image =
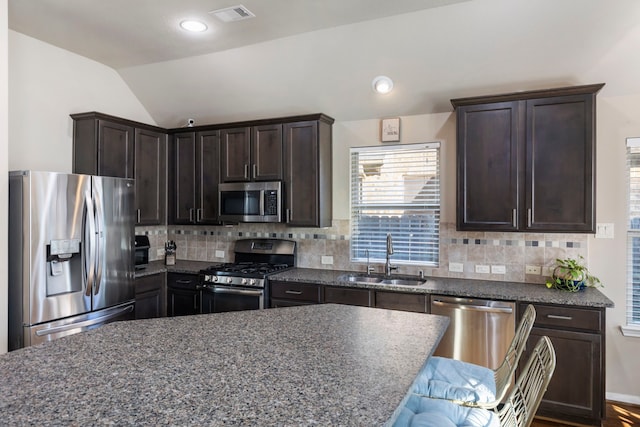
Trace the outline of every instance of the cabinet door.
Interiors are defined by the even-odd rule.
[[[251,176],[254,181],[277,181],[282,180],[282,174],[283,170],[282,161],[282,152],[283,148],[282,131],[283,128],[281,124],[258,126],[252,128],[251,147]]]
[[[197,314],[201,314],[201,292],[198,283],[198,275],[192,274],[167,273],[167,316],[176,316]]]
[[[603,380],[603,364],[601,335],[595,334],[533,327],[531,331],[526,350],[522,357],[520,367],[528,359],[530,351],[541,337],[546,335],[551,339],[556,355],[556,366],[552,379],[536,414],[541,416],[594,425],[599,425],[604,411]]]
[[[494,230],[513,231],[518,229],[518,199],[520,180],[518,175],[520,158],[518,147],[522,138],[523,112],[522,103],[518,101],[465,106],[457,108],[457,172],[458,176],[457,201],[457,222],[459,230]]]
[[[148,276],[135,279],[135,318],[138,319],[162,317],[166,316],[166,292],[165,273]]]
[[[250,181],[250,167],[251,159],[250,157],[251,143],[250,139],[251,135],[251,130],[248,126],[243,128],[228,129],[220,131],[221,155],[220,161],[221,179],[224,182],[229,182]]]
[[[528,100],[526,104],[527,114],[526,140],[527,144],[527,160],[526,229],[532,231],[595,232],[594,213],[594,164],[593,160],[594,148],[594,94]]]
[[[103,120],[99,120],[98,127],[98,175],[125,178],[134,178],[134,131],[133,127]]]
[[[196,167],[196,175],[198,180],[197,191],[197,199],[196,222],[199,224],[218,224],[218,185],[220,180],[219,175],[219,131],[206,131],[196,133],[197,144]]]
[[[306,122],[285,124],[285,158],[284,162],[285,198],[285,218],[288,225],[297,226],[317,226],[319,221],[318,204],[318,194],[319,190],[318,181],[318,145],[317,122]]]
[[[195,132],[173,135],[173,143],[171,148],[170,169],[171,182],[170,189],[171,192],[170,205],[171,214],[170,219],[171,224],[190,224],[195,222],[196,188],[196,173],[195,169],[196,155]]]
[[[135,129],[135,177],[137,220],[137,225],[160,225],[166,221],[165,209],[166,201],[166,134],[142,129]]]
[[[327,286],[324,290],[324,303],[334,303],[368,307],[371,306],[371,294],[369,290],[352,288],[334,287]]]
[[[380,308],[416,312],[425,313],[428,311],[427,296],[420,294],[414,294],[395,292],[375,291],[375,307]]]

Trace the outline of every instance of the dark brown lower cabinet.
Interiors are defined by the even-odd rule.
[[[201,307],[201,290],[198,281],[198,275],[194,274],[172,273],[167,273],[167,316],[177,316],[199,314],[202,312]]]
[[[270,293],[270,308],[286,307],[313,304],[317,304],[321,302],[321,286],[317,284],[311,283],[276,281],[269,281]]]
[[[140,319],[162,317],[166,316],[166,281],[164,272],[152,275],[141,277],[135,279],[135,319]]]
[[[428,296],[424,294],[416,294],[396,292],[376,291],[375,294],[375,307],[389,309],[414,312],[427,313],[428,311]]]
[[[539,417],[555,419],[571,423],[600,426],[605,416],[605,309],[580,307],[580,308],[535,304],[536,312],[536,320],[520,364],[521,368],[526,361],[530,351],[541,336],[547,336],[551,339],[556,355],[556,367],[552,379],[536,414]],[[520,303],[519,313],[522,313],[526,304]]]
[[[372,305],[371,298],[371,293],[368,289],[363,289],[340,287],[336,287],[326,286],[324,290],[324,303],[334,303],[368,307]]]

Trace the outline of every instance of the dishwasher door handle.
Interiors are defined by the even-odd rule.
[[[478,311],[490,313],[500,313],[509,314],[513,313],[513,309],[509,307],[495,307],[475,305],[464,304],[458,303],[450,303],[437,300],[433,300],[432,303],[433,305],[443,307],[447,307],[457,309],[473,311]]]

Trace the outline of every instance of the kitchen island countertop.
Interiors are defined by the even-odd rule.
[[[416,375],[439,341],[449,321],[446,317],[362,307],[327,304],[311,306],[117,322],[96,329],[0,356],[0,396],[0,419],[9,425],[256,425],[262,426],[305,425],[382,425],[392,421]]]

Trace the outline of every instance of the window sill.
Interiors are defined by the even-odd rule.
[[[640,326],[636,325],[628,325],[624,326],[620,327],[623,336],[640,338]]]

